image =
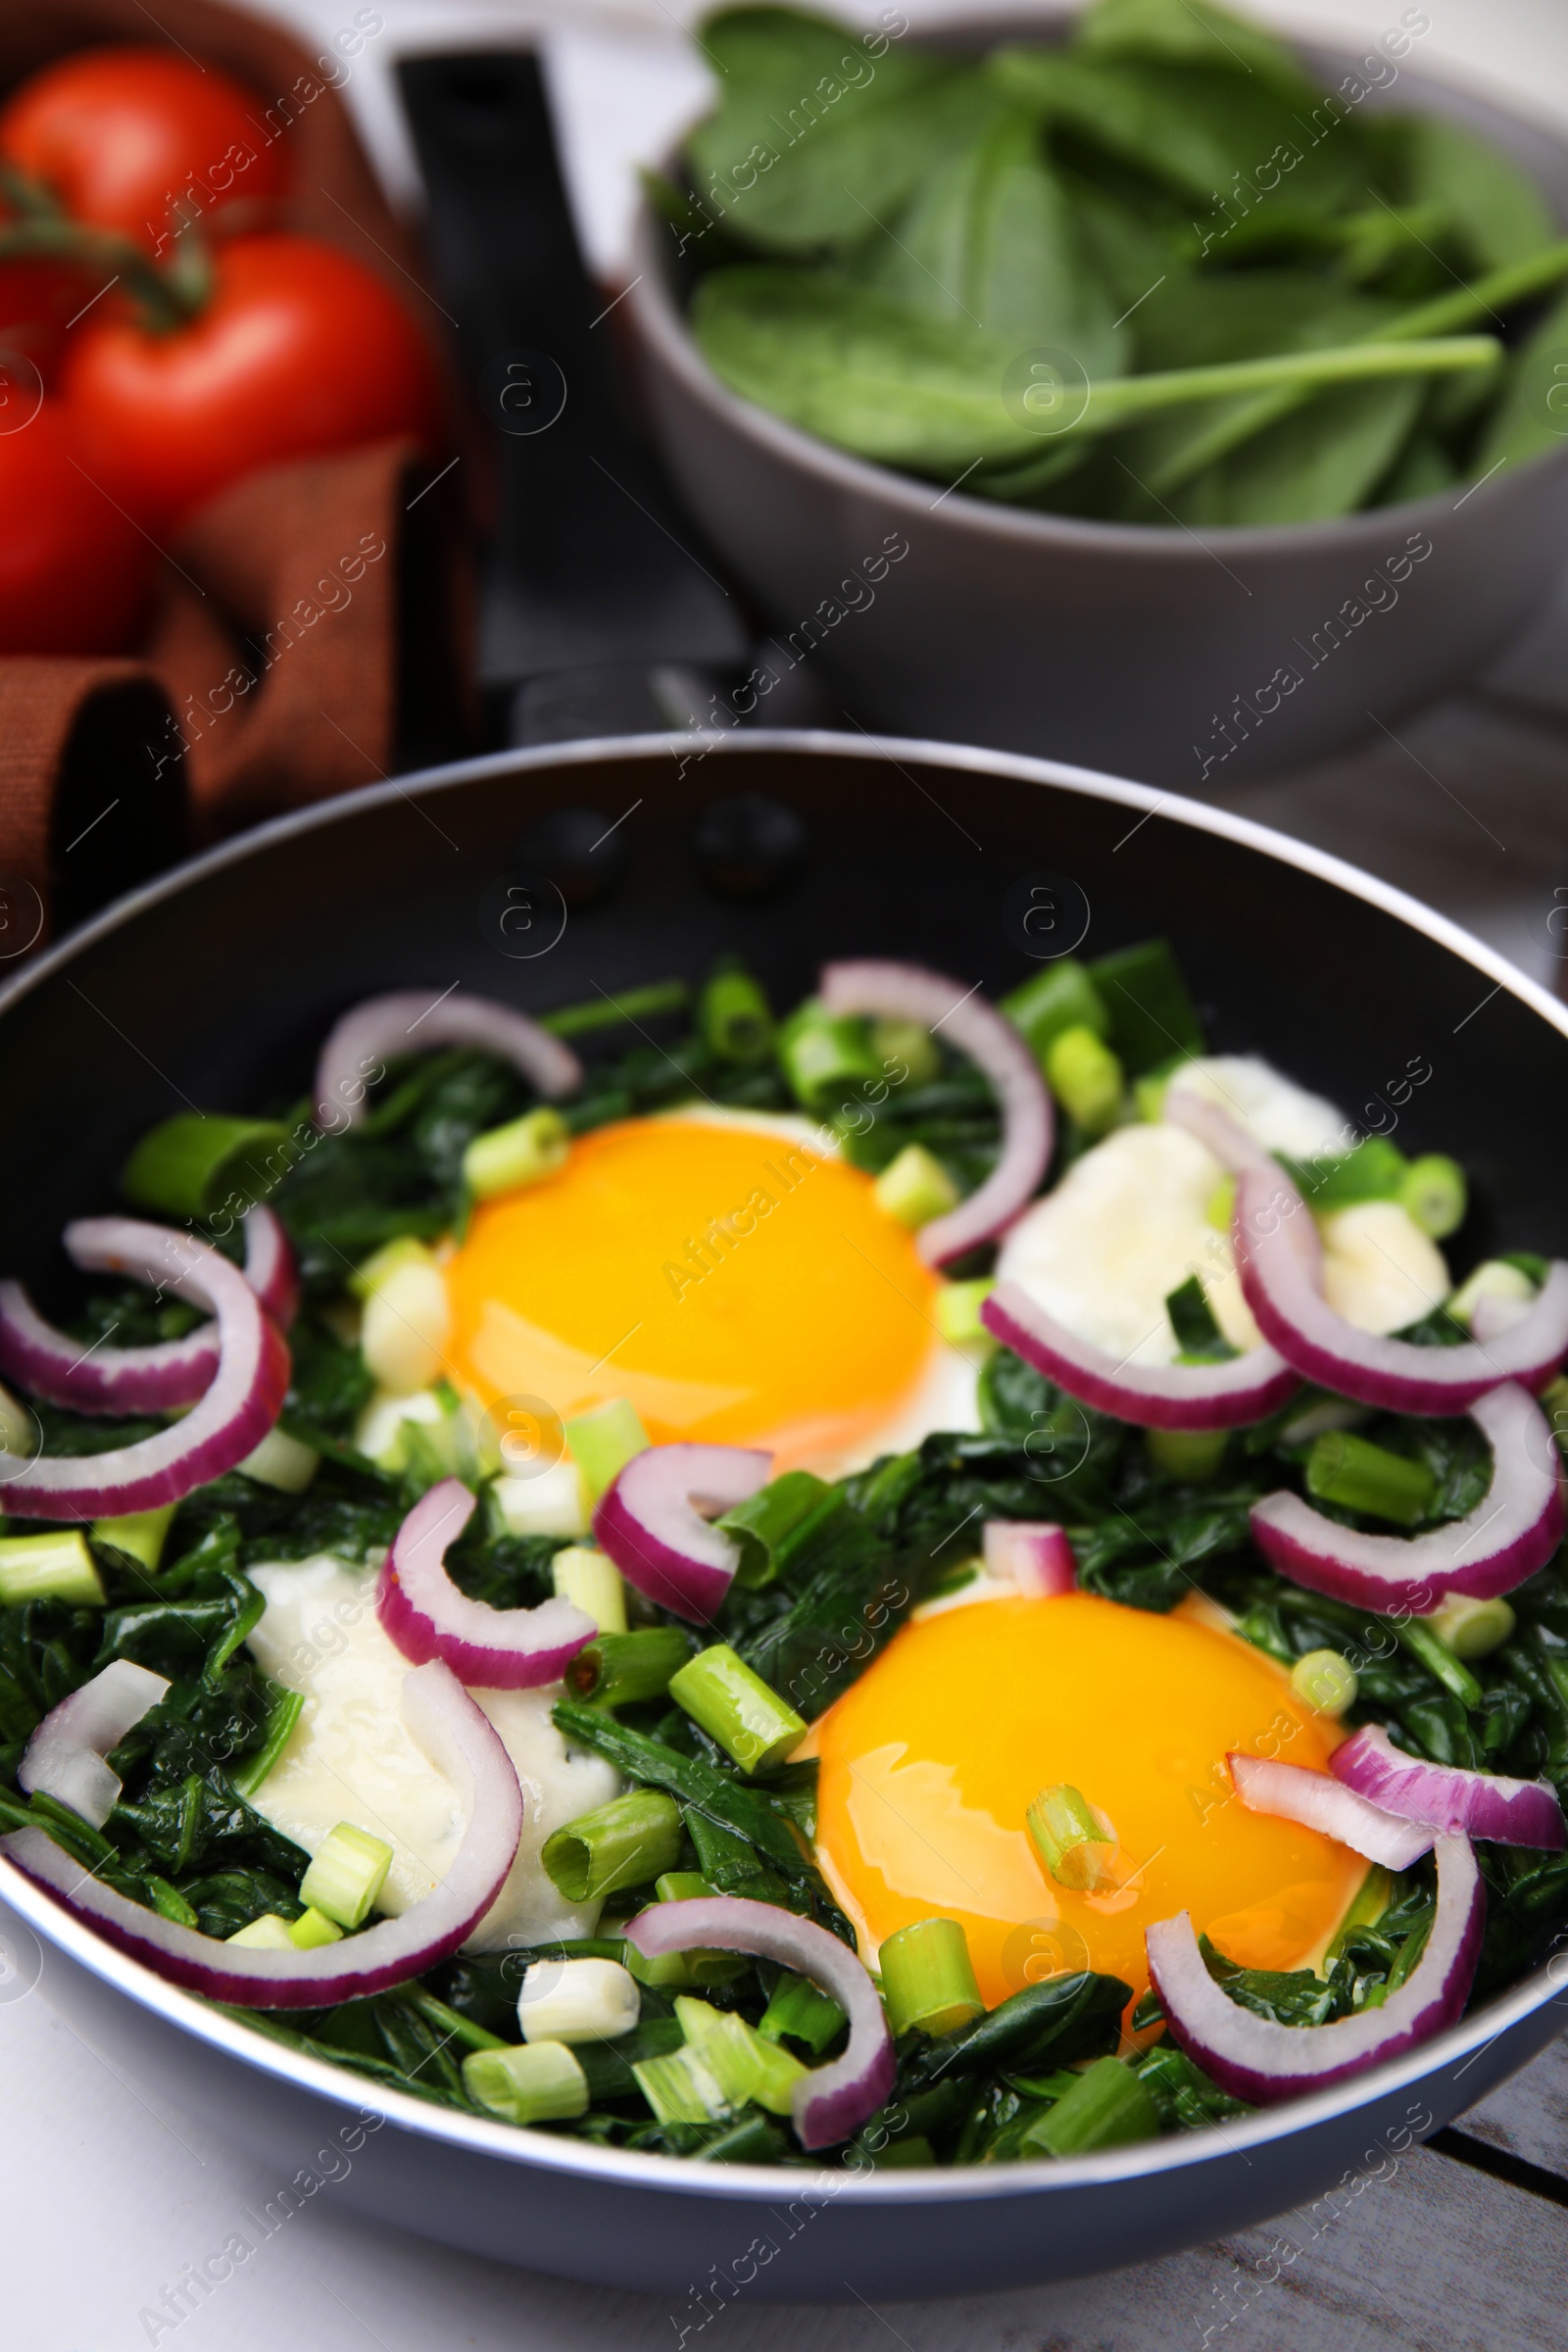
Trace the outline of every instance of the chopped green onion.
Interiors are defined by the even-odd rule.
[[[1526,1303],[1534,1298],[1538,1287],[1524,1270],[1504,1259],[1492,1259],[1480,1264],[1446,1302],[1446,1312],[1454,1320],[1468,1325],[1482,1297],[1495,1297]]]
[[[292,1494],[303,1493],[313,1479],[319,1465],[320,1456],[318,1450],[274,1425],[236,1468],[245,1475],[279,1492]]]
[[[1114,1124],[1121,1106],[1125,1074],[1119,1057],[1088,1026],[1082,1026],[1065,1030],[1053,1041],[1044,1057],[1045,1073],[1053,1092],[1073,1120],[1090,1135],[1101,1135]]]
[[[1546,1415],[1559,1454],[1568,1455],[1568,1375],[1559,1374],[1540,1392],[1538,1401]]]
[[[1110,1033],[1110,1012],[1084,964],[1070,956],[1062,956],[1031,976],[1000,1001],[999,1009],[1021,1032],[1043,1068],[1047,1053],[1057,1037],[1069,1030],[1085,1028],[1103,1040]]]
[[[1358,1676],[1348,1660],[1336,1650],[1325,1647],[1307,1652],[1296,1660],[1291,1670],[1291,1682],[1296,1692],[1316,1712],[1337,1717],[1343,1715],[1354,1701],[1358,1689]]]
[[[79,1605],[103,1606],[106,1596],[84,1536],[78,1528],[64,1532],[26,1537],[0,1537],[0,1604],[11,1606],[34,1599],[55,1599]]]
[[[277,1914],[266,1914],[254,1920],[225,1939],[229,1945],[266,1950],[294,1951],[298,1948],[291,1934],[290,1923]]]
[[[541,1848],[541,1861],[554,1886],[573,1905],[604,1897],[618,1888],[645,1884],[673,1867],[679,1856],[682,1841],[681,1815],[673,1799],[661,1790],[644,1788],[627,1792],[551,1834]]]
[[[1166,1313],[1184,1362],[1230,1360],[1239,1351],[1224,1338],[1211,1307],[1201,1279],[1194,1273],[1167,1295],[1165,1301]]]
[[[346,1930],[361,1928],[382,1888],[393,1857],[392,1845],[346,1821],[336,1825],[316,1854],[300,1885],[300,1900],[309,1907],[314,1906]]]
[[[307,1950],[326,1946],[342,1938],[343,1930],[318,1907],[312,1906],[306,1909],[299,1919],[289,1923],[289,1936],[296,1948]]]
[[[245,1758],[231,1777],[234,1788],[243,1796],[250,1797],[261,1788],[274,1767],[294,1729],[303,1707],[303,1694],[292,1690],[281,1693],[270,1710],[262,1747],[252,1756]]]
[[[746,1501],[721,1515],[714,1524],[738,1543],[741,1554],[736,1580],[743,1589],[759,1589],[772,1582],[782,1563],[788,1539],[799,1530],[804,1531],[811,1515],[825,1507],[831,1512],[839,1509],[841,1499],[834,1490],[811,1472],[794,1471],[772,1481]]]
[[[1400,1202],[1414,1223],[1436,1242],[1446,1238],[1463,1223],[1467,1208],[1467,1184],[1463,1171],[1455,1160],[1443,1154],[1426,1154],[1411,1162],[1399,1192]]]
[[[586,1546],[570,1545],[556,1553],[551,1563],[554,1592],[573,1603],[595,1620],[601,1634],[625,1634],[627,1629],[625,1590],[618,1568],[604,1552]]]
[[[1044,2116],[1022,2134],[1021,2147],[1062,2158],[1119,2146],[1157,2135],[1160,2114],[1152,2094],[1137,2074],[1116,2057],[1103,2056],[1089,2067]]]
[[[921,1144],[906,1145],[875,1180],[872,1193],[880,1209],[903,1224],[914,1230],[956,1207],[959,1197],[958,1190],[939,1160]]]
[[[1348,1152],[1323,1154],[1301,1160],[1284,1156],[1285,1167],[1314,1212],[1329,1212],[1367,1201],[1397,1199],[1410,1166],[1401,1152],[1385,1137],[1365,1138]]]
[[[569,1131],[558,1112],[542,1105],[508,1123],[475,1136],[463,1152],[462,1175],[468,1193],[478,1200],[539,1182],[564,1165],[570,1147]]]
[[[672,1675],[693,1655],[692,1639],[675,1627],[661,1627],[631,1632],[603,1634],[584,1647],[568,1664],[564,1680],[574,1696],[605,1708],[635,1703],[664,1694]]]
[[[730,2111],[721,2086],[696,2051],[689,2046],[677,2052],[640,2062],[631,2068],[638,2085],[660,2124],[700,2124],[725,2117]]]
[[[639,1983],[662,1990],[710,1988],[731,1983],[745,1973],[751,1962],[745,1955],[724,1950],[704,1948],[648,1956],[627,1943],[624,1964]],[[717,1890],[697,1872],[678,1871],[662,1874],[656,1882],[656,1898],[661,1902],[710,1898]]]
[[[597,1503],[628,1461],[649,1446],[650,1442],[636,1411],[628,1400],[617,1397],[590,1412],[564,1422],[565,1443],[581,1474],[591,1500]]]
[[[1198,1056],[1206,1052],[1205,1033],[1169,942],[1156,938],[1100,957],[1090,964],[1089,973],[1109,1013],[1108,1041],[1134,1077],[1148,1074],[1177,1055]]]
[[[934,1916],[898,1931],[881,1943],[879,1959],[883,1998],[895,2036],[915,2030],[939,2037],[974,2021],[984,2010],[961,1923]]]
[[[1425,1464],[1393,1452],[1348,1430],[1326,1431],[1313,1441],[1304,1468],[1307,1492],[1321,1500],[1407,1527],[1417,1525],[1427,1514],[1436,1495],[1437,1480]]]
[[[668,1693],[749,1775],[767,1771],[783,1761],[806,1735],[806,1722],[726,1644],[718,1643],[706,1648],[671,1677]]]
[[[918,1086],[927,1085],[939,1076],[942,1068],[941,1053],[931,1033],[916,1022],[886,1016],[873,1019],[870,1031],[871,1050],[880,1058],[884,1072],[900,1064],[907,1075],[895,1083]]]
[[[1224,1461],[1229,1434],[1226,1430],[1195,1431],[1150,1428],[1145,1430],[1145,1444],[1151,1461],[1167,1475],[1189,1484],[1202,1484],[1216,1476]]]
[[[1413,1618],[1396,1625],[1396,1637],[1403,1647],[1423,1664],[1438,1683],[1459,1700],[1466,1709],[1477,1709],[1483,1701],[1482,1686],[1470,1670],[1424,1620]]]
[[[943,1283],[937,1294],[935,1315],[938,1330],[945,1341],[956,1347],[996,1346],[993,1336],[980,1319],[980,1308],[995,1288],[995,1278],[982,1278],[970,1281]]]
[[[1229,1233],[1233,1220],[1238,1179],[1233,1175],[1226,1175],[1219,1182],[1205,1204],[1204,1219],[1207,1224],[1220,1232]]]
[[[570,2043],[609,2041],[632,2031],[638,2023],[641,1997],[636,1984],[622,1963],[605,1957],[583,1957],[536,1960],[526,1970],[518,1998],[517,2016],[524,2038],[530,2042],[557,2040]]]
[[[91,1527],[92,1540],[112,1546],[136,1561],[151,1574],[157,1571],[176,1504],[169,1504],[145,1511],[98,1520]]]
[[[814,999],[801,1005],[778,1032],[776,1051],[785,1076],[799,1103],[815,1113],[830,1107],[830,1099],[842,1089],[883,1082],[885,1075],[880,1059],[872,1049],[865,1021],[858,1016],[828,1016]]]
[[[408,1264],[435,1267],[434,1253],[425,1243],[411,1235],[404,1235],[387,1242],[349,1274],[346,1284],[351,1293],[366,1301],[384,1286],[389,1277]]]
[[[1097,1890],[1110,1883],[1109,1862],[1115,1846],[1100,1817],[1080,1790],[1063,1783],[1043,1788],[1026,1809],[1026,1826],[1032,1843],[1045,1870],[1057,1885],[1076,1890]]]
[[[1516,1626],[1516,1614],[1507,1600],[1497,1597],[1479,1599],[1459,1594],[1448,1594],[1427,1621],[1438,1638],[1460,1659],[1468,1660],[1488,1655],[1510,1637]]]
[[[707,2003],[683,1995],[675,1999],[675,2012],[688,2041],[713,2076],[730,2104],[738,2109],[753,2102],[777,2115],[790,2113],[794,2085],[807,2071],[801,2062],[773,2040],[765,2038],[736,2012],[719,2012]]]
[[[755,977],[741,965],[735,963],[715,971],[699,998],[697,1025],[705,1043],[718,1058],[744,1065],[761,1063],[771,1055],[775,1025],[766,995]]]
[[[175,1115],[149,1131],[135,1147],[122,1173],[121,1186],[125,1198],[140,1206],[182,1217],[204,1218],[220,1209],[231,1194],[243,1194],[248,1205],[267,1195],[286,1171],[291,1154],[290,1129],[276,1122],[191,1111]],[[269,1155],[276,1158],[284,1154],[278,1167],[268,1166]]]
[[[845,2026],[845,2013],[838,2004],[806,1978],[786,1972],[780,1979],[758,2029],[764,2037],[777,2040],[786,2036],[804,2042],[816,2056],[822,2053]]]
[[[583,1003],[560,1008],[538,1016],[540,1025],[557,1037],[567,1038],[621,1024],[684,1010],[690,1000],[690,990],[685,980],[673,979],[612,996],[602,995]]]
[[[515,2125],[573,2119],[586,2112],[589,2102],[588,2084],[582,2067],[569,2047],[558,2041],[541,2041],[472,2052],[462,2061],[463,2087],[474,2103]]]

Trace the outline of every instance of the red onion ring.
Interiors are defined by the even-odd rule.
[[[564,1097],[581,1086],[584,1070],[576,1054],[532,1019],[510,1006],[487,998],[452,996],[432,1002],[424,993],[395,992],[366,1001],[342,1016],[330,1031],[318,1059],[315,1089],[318,1126],[337,1133],[355,1125],[363,1113],[368,1072],[389,1058],[451,1046],[473,1047],[509,1062],[549,1101]]]
[[[647,1447],[622,1468],[594,1510],[592,1532],[628,1582],[662,1606],[695,1623],[708,1624],[724,1600],[740,1559],[739,1545],[707,1521],[752,1497],[767,1481],[773,1456],[767,1451],[715,1445],[678,1444]]]
[[[293,1323],[299,1304],[300,1288],[297,1261],[285,1228],[275,1211],[260,1203],[248,1211],[243,1221],[246,1239],[244,1275],[263,1306],[280,1330],[286,1332]]]
[[[1555,1369],[1568,1349],[1568,1264],[1556,1260],[1540,1295],[1520,1322],[1487,1342],[1432,1348],[1358,1330],[1330,1308],[1322,1295],[1320,1273],[1299,1243],[1311,1219],[1300,1194],[1283,1168],[1267,1174],[1254,1169],[1238,1178],[1233,1236],[1244,1294],[1262,1334],[1301,1376],[1358,1402],[1415,1415],[1454,1415],[1505,1381],[1539,1388]]]
[[[1168,1084],[1162,1102],[1162,1118],[1191,1132],[1230,1173],[1237,1175],[1251,1172],[1273,1176],[1279,1173],[1279,1163],[1241,1121],[1215,1103],[1184,1088],[1179,1070]]]
[[[933,1033],[944,1029],[950,1042],[980,1068],[996,1090],[1002,1117],[1002,1146],[998,1162],[986,1180],[954,1209],[921,1227],[916,1241],[926,1263],[939,1267],[1002,1233],[1033,1196],[1045,1176],[1054,1144],[1054,1112],[1051,1098],[1031,1052],[1011,1023],[962,982],[919,966],[889,961],[845,961],[821,968],[818,997],[830,1016],[867,1014],[916,1022]]]
[[[400,1917],[384,1919],[333,1945],[294,1953],[237,1946],[170,1921],[104,1886],[42,1832],[30,1828],[0,1838],[0,1851],[114,1944],[174,1984],[223,2002],[266,2009],[314,2009],[368,1995],[421,1974],[455,1952],[490,1909],[512,1867],[522,1828],[523,1806],[516,1773],[497,1733],[445,1665],[431,1660],[406,1676],[401,1698],[405,1721],[431,1762],[460,1788],[468,1819],[464,1838],[443,1882]]]
[[[455,1477],[430,1488],[405,1518],[383,1563],[377,1583],[376,1609],[381,1626],[400,1652],[416,1664],[440,1657],[464,1685],[490,1690],[530,1689],[559,1680],[568,1662],[599,1632],[595,1619],[559,1594],[532,1608],[497,1609],[463,1594],[445,1570],[443,1554],[466,1525],[475,1507],[475,1495]]]
[[[730,1950],[769,1959],[803,1975],[839,2004],[850,2022],[849,2043],[839,2059],[809,2071],[797,2082],[792,2095],[793,2125],[803,2147],[814,2151],[845,2139],[884,2103],[893,2089],[897,2066],[888,2022],[873,1981],[858,1957],[827,1931],[777,1906],[739,1897],[719,1896],[654,1904],[625,1925],[622,1934],[646,1958],[704,1947]]]
[[[1404,1871],[1432,1847],[1433,1829],[1387,1811],[1331,1775],[1285,1762],[1233,1753],[1227,1757],[1238,1795],[1249,1810],[1296,1822],[1319,1832],[1392,1871]]]
[[[219,1328],[211,1322],[172,1342],[120,1348],[102,1343],[87,1348],[40,1316],[22,1285],[9,1281],[0,1284],[0,1370],[34,1394],[87,1415],[119,1416],[185,1407],[197,1401],[211,1385],[220,1359]],[[298,1306],[298,1280],[292,1250],[280,1221],[270,1209],[258,1206],[247,1213],[244,1277],[279,1329],[287,1329]],[[64,1246],[79,1264],[86,1264],[74,1248],[75,1226],[67,1229]]]
[[[1436,1840],[1438,1890],[1435,1915],[1425,1948],[1410,1977],[1380,2006],[1323,2026],[1297,2028],[1267,2020],[1234,2002],[1206,1969],[1187,1912],[1148,1929],[1146,1942],[1152,1984],[1178,2045],[1229,2094],[1261,2106],[1319,2089],[1392,2060],[1453,2024],[1462,2012],[1476,1970],[1486,1913],[1483,1883],[1467,1838],[1442,1837]]]
[[[1561,1481],[1552,1435],[1535,1399],[1512,1383],[1474,1401],[1469,1412],[1494,1448],[1493,1478],[1485,1496],[1468,1515],[1413,1538],[1363,1533],[1332,1521],[1295,1494],[1280,1492],[1266,1496],[1249,1512],[1254,1540],[1271,1566],[1293,1582],[1335,1598],[1387,1613],[1398,1606],[1429,1615],[1448,1592],[1483,1599],[1504,1594],[1524,1582],[1553,1557],[1565,1527]]]
[[[23,1517],[76,1521],[122,1515],[178,1500],[244,1459],[275,1424],[290,1379],[289,1348],[243,1275],[210,1245],[166,1228],[122,1216],[78,1221],[67,1229],[66,1245],[78,1264],[91,1270],[122,1273],[207,1306],[217,1314],[220,1352],[216,1376],[186,1416],[146,1440],[94,1455],[23,1457],[0,1449],[0,1494],[6,1513]]]
[[[983,1553],[986,1570],[994,1578],[1014,1583],[1023,1593],[1038,1597],[1055,1597],[1077,1590],[1077,1564],[1066,1532],[1059,1524],[987,1520],[982,1527]]]
[[[1140,1426],[1177,1430],[1215,1430],[1256,1422],[1285,1401],[1298,1386],[1298,1376],[1275,1349],[1265,1345],[1233,1358],[1210,1364],[1145,1365],[1122,1359],[1069,1330],[1015,1282],[1002,1280],[981,1304],[981,1320],[994,1336],[1078,1400]]]
[[[28,1793],[43,1792],[73,1810],[93,1827],[101,1830],[119,1800],[122,1784],[104,1759],[168,1692],[170,1681],[140,1665],[120,1657],[51,1709],[31,1735],[17,1772],[17,1785]]]
[[[1526,1847],[1560,1850],[1568,1845],[1568,1832],[1555,1788],[1546,1781],[1526,1782],[1482,1771],[1439,1765],[1396,1749],[1382,1727],[1366,1726],[1335,1751],[1328,1766],[1337,1781],[1382,1810],[1442,1835],[1462,1835]]]

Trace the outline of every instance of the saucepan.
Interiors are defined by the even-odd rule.
[[[1019,976],[1015,886],[1049,880],[1088,918],[1087,955],[1161,932],[1174,943],[1220,1052],[1260,1052],[1353,1113],[1418,1054],[1434,1074],[1407,1111],[1407,1149],[1462,1152],[1473,1182],[1476,1251],[1568,1249],[1568,1011],[1474,938],[1365,874],[1241,819],[1078,768],[927,742],[760,732],[629,738],[501,755],[378,786],[270,824],[138,890],[23,970],[0,993],[0,1054],[12,1114],[0,1182],[6,1267],[48,1292],[63,1219],[108,1204],[130,1140],[187,1102],[236,1110],[305,1083],[322,1031],[344,1006],[380,989],[460,985],[536,1009],[676,972],[699,979],[719,953],[742,951],[781,1004],[806,994],[823,957],[848,955],[914,958],[999,991]],[[577,2279],[662,2290],[690,2322],[734,2293],[782,2300],[934,2296],[1088,2275],[1235,2230],[1308,2200],[1447,2122],[1538,2052],[1562,2026],[1561,1955],[1545,1949],[1523,1980],[1438,2038],[1378,2072],[1223,2128],[1080,2158],[935,2172],[709,2166],[555,2137],[430,2106],[282,2047],[120,1955],[8,1864],[0,1863],[0,1935],[10,1996],[33,1987],[163,2100],[220,2125],[290,2180],[329,2149],[340,2196],[382,2223]],[[527,924],[497,918],[519,872],[536,878]]]

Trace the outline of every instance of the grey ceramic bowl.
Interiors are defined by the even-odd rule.
[[[675,242],[667,223],[646,207],[639,221],[631,297],[652,430],[693,514],[781,641],[836,602],[857,606],[822,634],[809,670],[863,724],[1073,760],[1180,789],[1275,772],[1327,753],[1469,679],[1512,639],[1560,575],[1568,533],[1568,446],[1476,487],[1321,524],[1205,531],[1100,523],[1011,510],[861,462],[737,398],[711,373],[685,326]],[[1568,143],[1561,134],[1422,71],[1418,46],[1398,67],[1398,79],[1363,103],[1448,116],[1493,140],[1536,177],[1560,220],[1568,223]],[[953,47],[1047,33],[1063,20],[1039,17],[955,30]],[[1302,62],[1334,87],[1357,54],[1301,42]],[[856,573],[900,539],[909,553],[880,578],[872,604]],[[1378,577],[1413,537],[1431,547],[1393,592]],[[1355,625],[1335,619],[1365,585],[1378,610]],[[1271,684],[1283,667],[1302,680],[1282,696]]]
[[[1090,955],[1161,931],[1172,937],[1220,1051],[1259,1050],[1352,1111],[1418,1054],[1434,1072],[1402,1116],[1400,1143],[1464,1152],[1477,1201],[1465,1249],[1568,1250],[1568,1011],[1474,939],[1363,874],[1256,826],[1135,785],[1023,759],[903,741],[760,733],[619,740],[506,755],[362,792],[262,828],[128,897],[0,990],[0,1060],[8,1099],[27,1105],[0,1159],[1,1270],[50,1290],[65,1219],[108,1204],[133,1137],[185,1101],[236,1111],[304,1086],[324,1029],[347,1004],[389,986],[467,987],[536,1009],[678,972],[699,979],[719,953],[742,951],[781,1004],[807,992],[821,959],[846,953],[921,958],[1000,992],[1030,968],[1004,912],[1010,887],[1049,868],[1087,894]],[[872,2174],[712,2166],[610,2150],[441,2110],[283,2049],[122,1957],[0,1860],[0,2000],[34,1986],[129,2074],[244,2142],[288,2183],[301,2169],[332,2175],[336,2194],[383,2223],[543,2271],[667,2293],[677,2340],[736,2292],[774,2299],[915,2298],[1077,2276],[1152,2257],[1297,2206],[1442,2126],[1542,2048],[1562,2027],[1560,1956],[1396,2065],[1231,2128],[1070,2162]],[[624,851],[624,871],[577,902],[548,952],[498,934],[485,911],[526,827],[558,808],[591,808]],[[764,897],[734,896],[746,864],[703,856],[696,820],[744,793],[785,804],[805,831],[805,858]]]

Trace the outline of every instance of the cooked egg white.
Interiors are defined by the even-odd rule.
[[[409,1664],[379,1627],[374,1606],[375,1573],[323,1554],[303,1561],[260,1565],[247,1571],[268,1603],[248,1646],[272,1680],[305,1695],[302,1713],[284,1752],[251,1802],[274,1828],[314,1855],[335,1825],[346,1820],[391,1843],[394,1856],[379,1907],[396,1916],[429,1893],[449,1871],[466,1826],[459,1792],[417,1745],[403,1722],[399,1697]],[[540,1849],[551,1832],[618,1794],[620,1778],[603,1759],[569,1751],[549,1718],[558,1686],[542,1690],[470,1692],[498,1732],[516,1770],[525,1805],[517,1856],[505,1886],[466,1947],[479,1952],[593,1934],[600,1904],[566,1904],[541,1866]]]
[[[1206,1148],[1183,1128],[1162,1122],[1119,1128],[1075,1162],[1053,1192],[1026,1211],[1004,1241],[997,1268],[1076,1333],[1126,1362],[1173,1363],[1179,1348],[1164,1303],[1172,1291],[1197,1274],[1222,1334],[1238,1348],[1255,1347],[1261,1338],[1242,1293],[1228,1231],[1214,1222],[1226,1173]],[[1386,1334],[1417,1320],[1447,1296],[1451,1285],[1443,1254],[1396,1202],[1360,1203],[1320,1219],[1325,1258],[1325,1294],[1336,1310],[1358,1328]],[[1335,1106],[1298,1089],[1259,1059],[1216,1057],[1184,1067],[1182,1084],[1210,1095],[1269,1149],[1306,1157],[1346,1132]]]

